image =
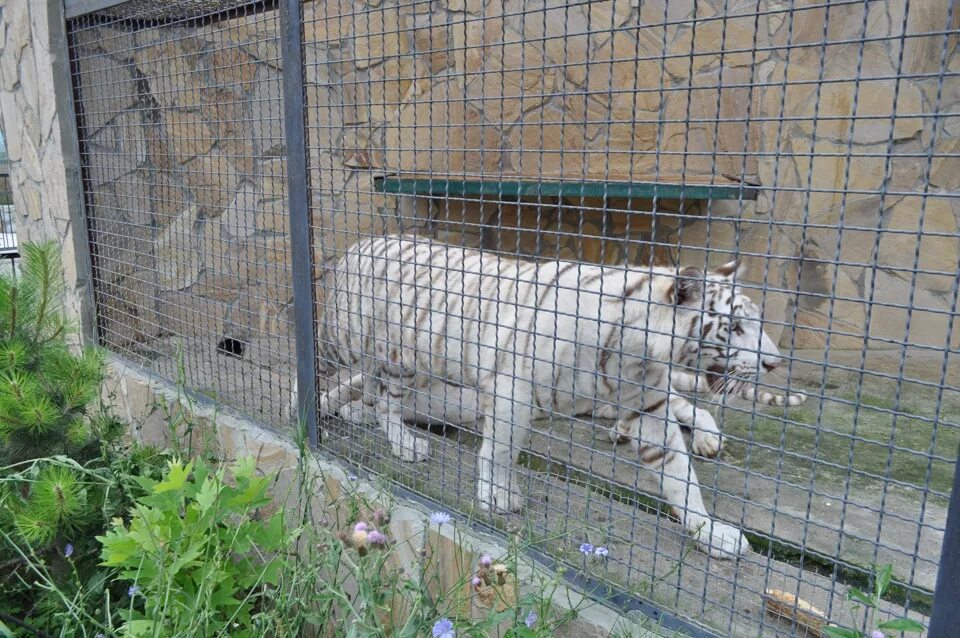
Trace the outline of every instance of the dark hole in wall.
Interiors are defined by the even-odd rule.
[[[217,353],[242,358],[245,348],[244,342],[238,339],[231,337],[225,337],[217,343]]]

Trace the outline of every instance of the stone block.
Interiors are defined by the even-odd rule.
[[[223,227],[226,237],[239,240],[248,238],[255,234],[257,229],[256,223],[257,207],[259,195],[254,185],[245,181],[238,189],[236,195],[219,217],[218,221]]]
[[[289,216],[290,214],[288,202],[284,199],[275,199],[271,200],[259,200],[256,211],[256,227],[258,231],[287,234],[289,231]]]
[[[938,141],[934,148],[934,154],[930,170],[930,184],[948,190],[960,189],[960,156],[960,139],[952,137]]]
[[[349,0],[334,0],[330,1],[317,1],[305,2],[303,6],[304,24],[304,42],[309,43],[325,43],[331,46],[339,46],[340,41],[352,33],[355,9]]]
[[[265,199],[277,199],[286,197],[287,193],[286,172],[286,158],[275,158],[264,161],[260,163],[260,172],[258,176],[260,178],[259,189]]]
[[[431,74],[435,74],[449,67],[453,62],[453,55],[449,49],[451,37],[448,26],[431,14],[414,14],[407,17],[407,28],[413,30],[414,53],[418,58],[428,60],[427,66]]]
[[[245,93],[251,90],[258,71],[258,65],[253,57],[241,49],[233,47],[220,47],[211,53],[208,62],[208,72],[211,80],[217,88],[224,89],[224,88]]]
[[[176,219],[158,235],[155,251],[159,273],[158,283],[161,290],[168,291],[181,290],[187,288],[197,281],[201,268],[201,236],[197,227],[197,223],[200,212],[199,206],[193,205],[182,210]]]
[[[370,92],[369,121],[379,123],[393,120],[403,104],[412,101],[415,95],[422,91],[427,82],[426,73],[415,64],[414,60],[408,57],[386,59],[380,66],[370,70],[369,94]]]
[[[201,49],[204,43],[198,38],[187,38],[160,42],[137,49],[134,58],[136,67],[145,78],[150,88],[151,95],[163,108],[196,108],[201,105],[203,93],[206,87],[201,74]]]
[[[140,344],[147,344],[162,332],[158,313],[159,291],[156,271],[142,270],[134,272],[113,284],[106,284],[98,296],[100,306],[98,315],[101,321],[101,330],[104,337],[111,344],[126,348]]]
[[[495,126],[484,121],[477,109],[465,106],[465,98],[456,79],[433,84],[416,103],[403,105],[396,121],[386,126],[386,147],[385,160],[388,167],[409,171],[474,172],[482,170],[495,171],[499,165],[501,137]],[[444,109],[431,108],[431,104],[442,104]]]
[[[887,342],[873,341],[870,348],[897,348],[903,345],[927,345],[944,349],[952,315],[951,311],[952,301],[939,294],[934,294],[921,288],[914,289],[912,293],[912,307],[908,309],[907,304],[911,297],[910,275],[891,274],[881,270],[876,272],[872,296],[870,285],[871,279],[869,275],[865,278],[864,298],[883,305],[876,305],[873,310],[869,327],[869,338],[887,340]],[[960,334],[954,328],[950,348],[956,348],[960,343]]]
[[[658,61],[637,59],[637,41],[626,32],[617,32],[594,51],[587,66],[587,90],[589,95],[602,103],[611,105],[614,119],[627,123],[633,119],[635,111],[657,111],[660,107],[663,90],[661,85],[662,67]]]
[[[233,199],[240,178],[231,160],[224,154],[215,150],[209,154],[193,159],[185,165],[186,180],[197,203],[207,211],[220,211]]]
[[[403,27],[400,10],[395,7],[385,7],[357,13],[354,17],[354,65],[359,69],[367,68],[386,58],[407,54],[410,50],[408,33]]]
[[[917,284],[925,289],[941,293],[949,293],[953,287],[953,274],[957,269],[960,241],[955,215],[948,199],[932,196],[927,198],[925,204],[921,197],[905,197],[887,212],[877,260],[877,266],[896,273],[901,279],[910,280],[914,269],[943,272],[945,275],[917,274]],[[922,228],[919,222],[923,213]]]
[[[183,164],[194,158],[205,154],[212,149],[217,140],[214,132],[197,112],[168,110],[163,112],[163,121],[170,150],[177,163]]]
[[[115,282],[137,270],[148,270],[155,267],[154,254],[155,230],[151,227],[130,223],[125,214],[116,204],[116,200],[111,192],[99,191],[92,196],[92,205],[89,211],[92,240],[96,243],[96,265],[98,279],[109,282]]]
[[[230,306],[227,302],[219,301],[187,292],[177,291],[162,291],[159,296],[159,316],[164,332],[192,340],[202,340],[210,343],[211,347],[215,346],[216,340],[222,337],[226,328],[226,321]]]
[[[104,55],[97,56],[80,58],[77,62],[78,70],[80,99],[83,106],[83,127],[88,135],[99,130],[118,114],[127,112],[133,105],[137,98],[137,88],[132,67]]]
[[[141,169],[127,175],[114,184],[117,204],[131,224],[149,226],[153,224],[153,203],[151,199],[151,176],[149,172]]]
[[[796,186],[806,189],[809,183],[810,190],[806,202],[806,207],[812,217],[818,217],[830,211],[839,211],[842,203],[848,204],[879,192],[884,180],[886,145],[859,146],[852,150],[845,144],[837,144],[827,141],[819,141],[813,145],[807,138],[791,137],[790,144],[797,173]],[[848,194],[844,191],[866,191],[866,193]],[[788,184],[786,175],[782,185]]]
[[[257,156],[274,155],[282,154],[285,147],[283,86],[281,73],[262,64],[257,71],[256,81],[250,105],[254,150]]]

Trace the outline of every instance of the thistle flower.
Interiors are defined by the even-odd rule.
[[[474,576],[472,579],[472,583],[474,587],[480,587],[482,583],[482,579],[478,576]]]
[[[390,517],[388,512],[381,508],[379,508],[373,512],[372,518],[373,522],[378,526],[384,525],[390,521]]]
[[[538,615],[535,610],[531,610],[528,614],[524,622],[528,629],[532,629],[538,620]]]
[[[886,636],[883,631],[882,631],[878,629],[876,630],[875,630],[871,633],[870,638],[886,638]]]
[[[434,524],[441,526],[445,524],[450,522],[451,518],[450,514],[443,512],[435,512],[430,515],[430,521]]]
[[[367,540],[370,545],[385,545],[387,541],[386,536],[380,532],[376,530],[372,530],[367,533]]]
[[[365,532],[369,530],[369,525],[365,522],[361,521],[354,524],[354,532]]]
[[[493,560],[491,556],[486,554],[481,556],[479,560],[479,564],[484,567],[488,567],[492,564]]]
[[[456,638],[453,622],[446,618],[440,618],[434,625],[432,629],[432,634],[433,638]]]

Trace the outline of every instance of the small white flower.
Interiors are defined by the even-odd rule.
[[[450,514],[443,512],[435,512],[430,515],[430,519],[432,523],[438,525],[442,525],[450,522],[451,518]]]

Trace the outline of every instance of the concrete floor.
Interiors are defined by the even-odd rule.
[[[900,360],[895,352],[870,357],[865,377],[832,366],[860,368],[859,353],[833,357],[826,373],[818,363],[824,353],[795,353],[806,361],[778,371],[770,382],[802,390],[811,397],[801,408],[757,408],[743,401],[715,411],[726,439],[719,461],[697,460],[696,467],[707,504],[719,518],[750,531],[755,551],[737,561],[717,561],[691,548],[675,522],[655,511],[656,478],[646,475],[625,447],[612,448],[598,424],[557,418],[539,420],[523,465],[529,508],[520,515],[490,517],[490,523],[518,533],[567,565],[601,577],[728,636],[787,636],[795,630],[764,612],[761,595],[769,587],[796,593],[840,622],[850,623],[844,598],[848,584],[876,564],[893,563],[895,579],[905,584],[912,600],[922,599],[934,584],[960,430],[960,395],[924,384],[939,382],[943,356],[906,360],[903,376],[912,382],[900,384],[881,375],[899,376]],[[394,459],[378,429],[350,427],[336,420],[322,423],[323,449],[347,460],[362,471],[382,474],[410,489],[462,511],[473,511],[477,438],[474,432],[449,428],[423,432],[433,442],[431,460],[413,466]],[[241,359],[194,347],[177,357],[175,343],[150,366],[174,378],[180,373],[189,384],[276,428],[289,427],[290,358],[288,340],[278,338],[253,343]],[[611,548],[608,561],[586,563],[576,549],[585,540]],[[956,386],[959,376],[955,365],[948,370],[946,386]],[[898,614],[903,610],[892,603],[887,611]]]

